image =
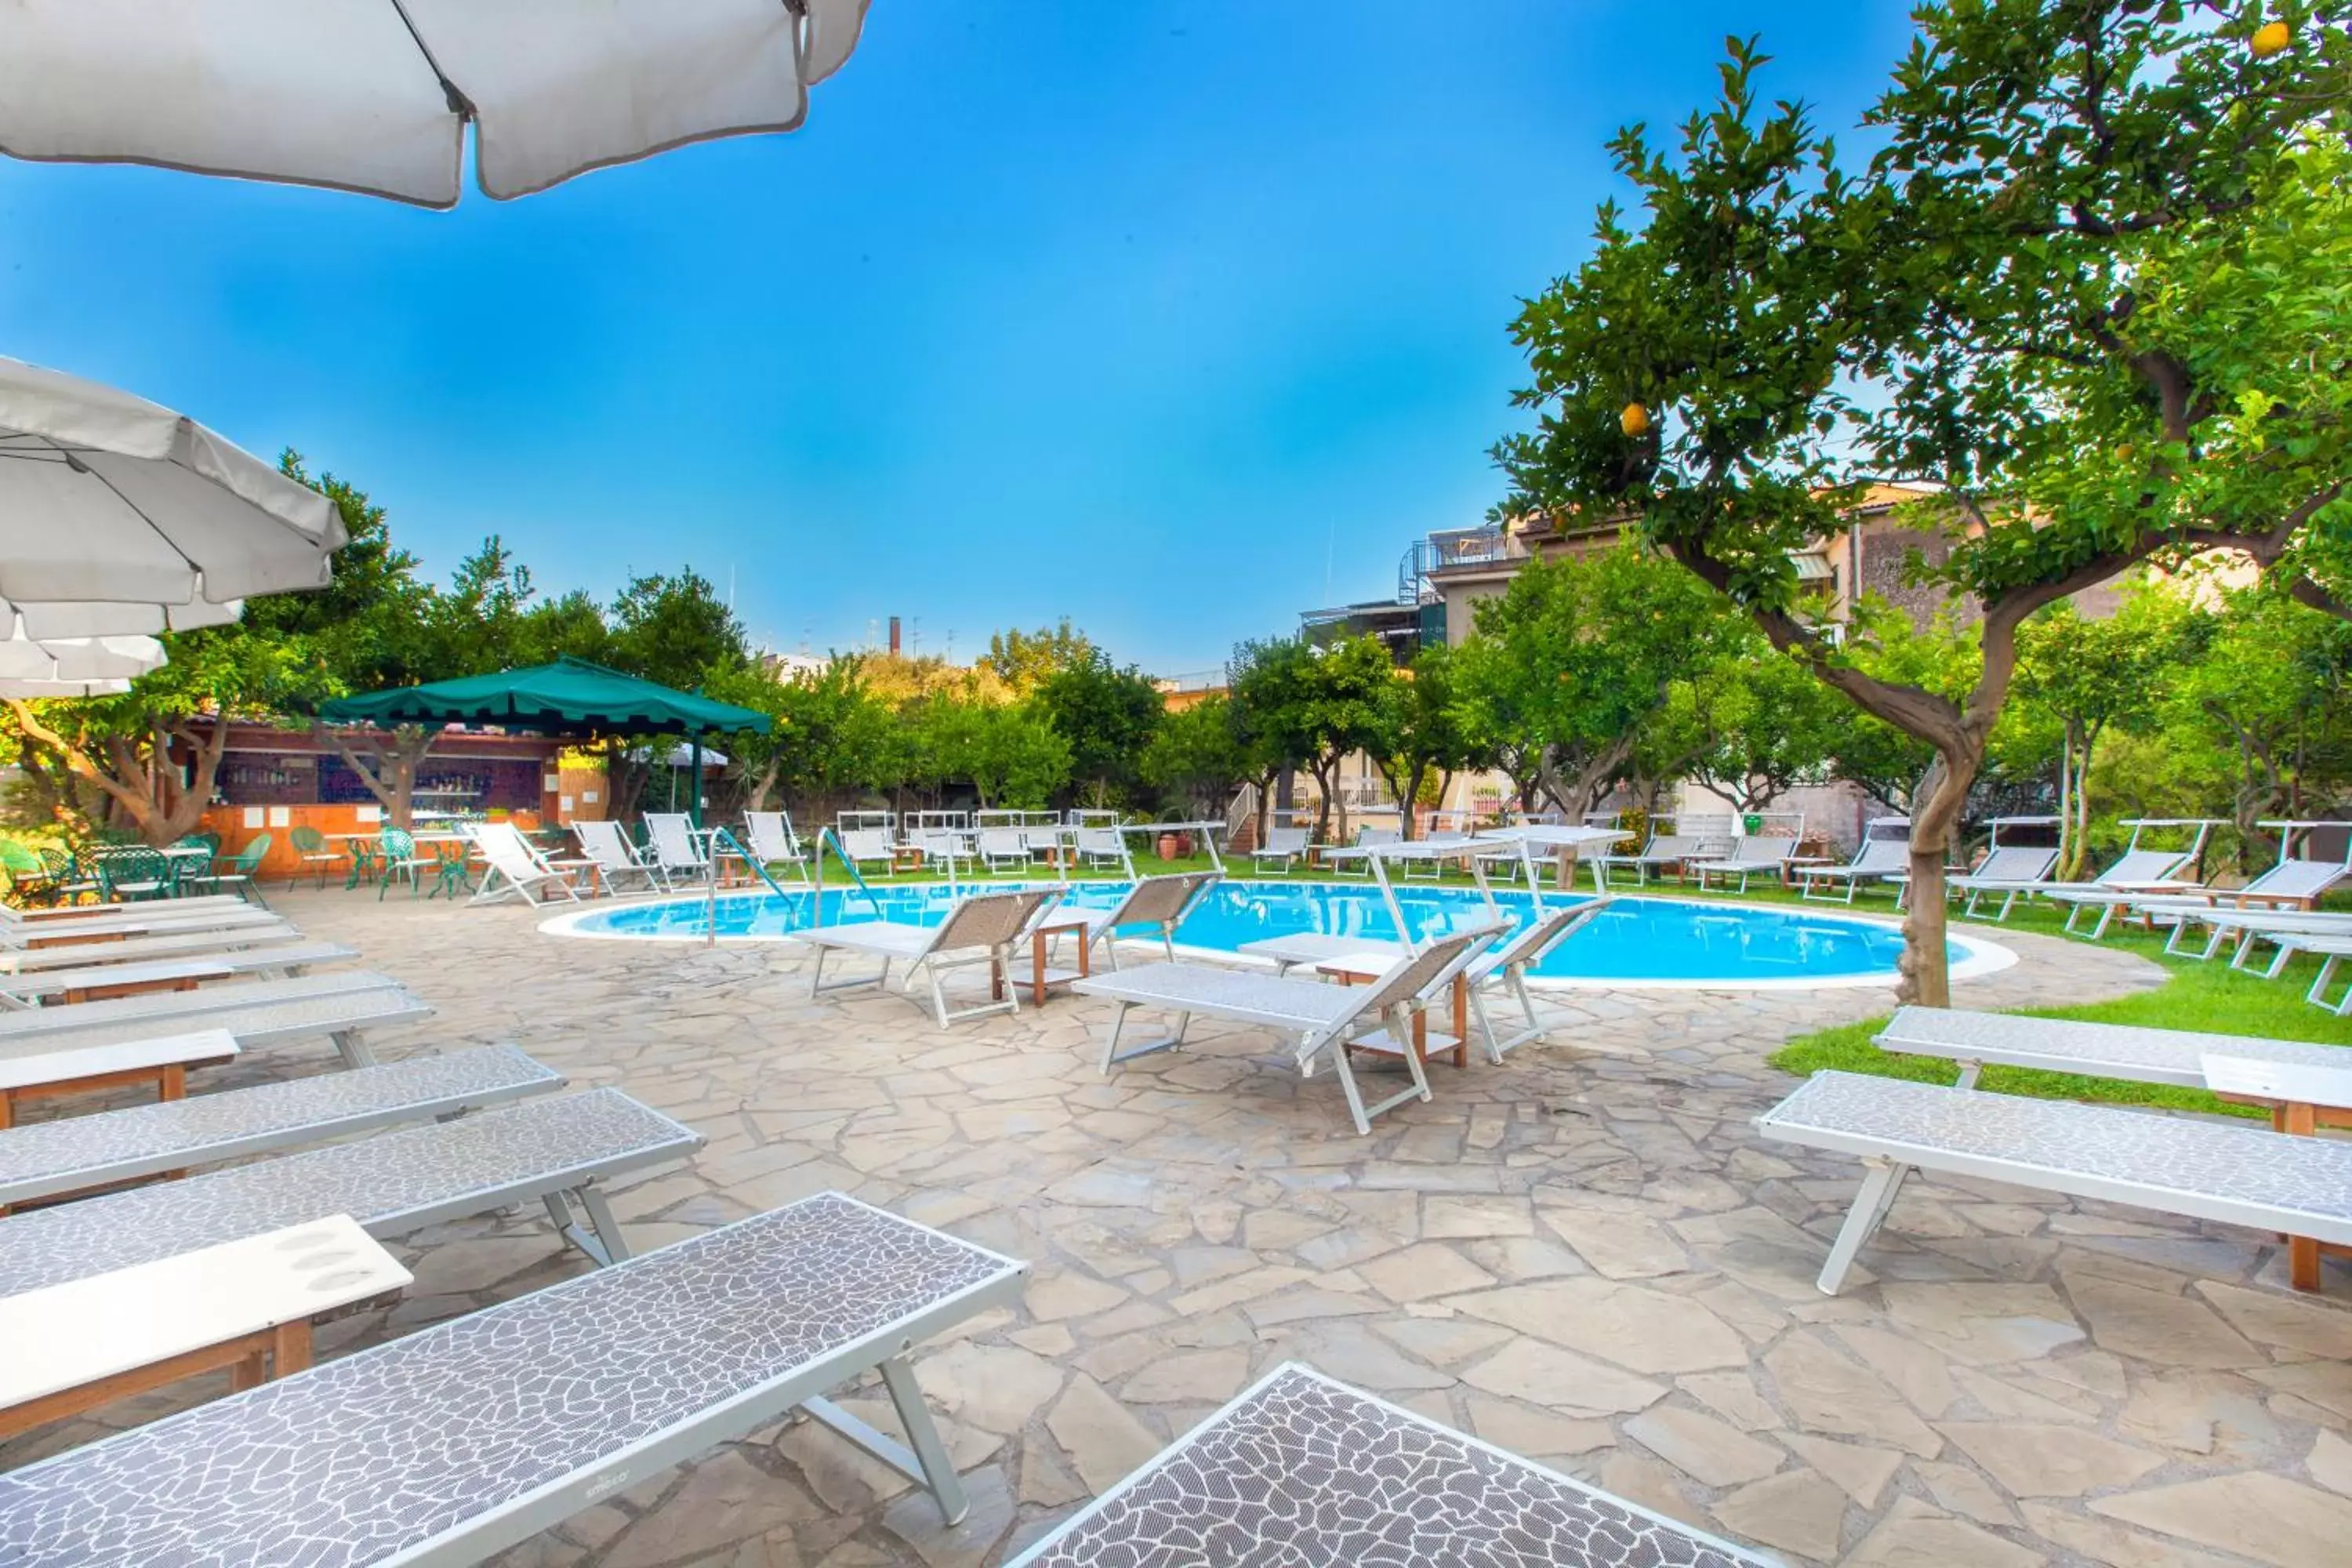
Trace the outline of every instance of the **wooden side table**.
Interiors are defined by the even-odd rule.
[[[1033,1000],[1042,1008],[1046,1000],[1049,987],[1090,976],[1091,942],[1088,938],[1091,928],[1087,921],[1066,920],[1050,921],[1034,928],[1031,933]],[[1048,950],[1053,937],[1063,934],[1076,934],[1079,940],[1076,969],[1052,968],[1048,967]]]

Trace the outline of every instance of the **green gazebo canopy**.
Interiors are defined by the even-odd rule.
[[[551,664],[333,700],[323,705],[322,716],[329,720],[387,724],[478,724],[562,734],[679,734],[767,732],[772,725],[768,715],[646,680],[567,656]]]

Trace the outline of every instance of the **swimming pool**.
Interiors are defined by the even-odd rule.
[[[1892,984],[1903,939],[1893,922],[1784,908],[1622,896],[1612,908],[1556,951],[1530,977],[1538,984],[1811,988]],[[1219,885],[1178,931],[1181,947],[1224,954],[1259,938],[1309,932],[1393,939],[1396,926],[1377,889],[1368,886],[1232,879]],[[941,919],[951,897],[944,884],[875,889],[875,900],[829,888],[819,916],[812,894],[726,893],[716,900],[717,933],[721,941],[775,941],[811,925],[879,918],[929,925]],[[706,936],[705,900],[698,896],[574,910],[547,921],[541,929],[565,935],[617,940],[700,941]],[[1486,922],[1486,906],[1472,889],[1399,887],[1397,901],[1417,938]],[[1955,978],[1991,972],[2016,962],[2009,949],[1972,939],[1953,938],[1948,948]],[[1085,909],[1115,907],[1124,885],[1095,882],[1073,887],[1066,902]],[[1496,898],[1507,916],[1524,920],[1530,907],[1528,894],[1498,891]]]

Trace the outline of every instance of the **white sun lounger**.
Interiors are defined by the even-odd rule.
[[[2217,1054],[2295,1064],[2341,1066],[2352,1062],[2352,1051],[2340,1047],[2240,1036],[1908,1005],[1898,1010],[1874,1042],[1891,1052],[1942,1058],[1962,1064],[1958,1088],[1974,1088],[1983,1065],[1991,1064],[2179,1087],[2204,1088],[2200,1058]]]
[[[1181,963],[1159,963],[1073,982],[1073,991],[1110,999],[1118,1005],[1103,1048],[1102,1071],[1108,1077],[1118,1065],[1144,1055],[1180,1047],[1194,1014],[1253,1025],[1296,1037],[1292,1058],[1303,1076],[1311,1076],[1318,1058],[1328,1056],[1359,1134],[1370,1134],[1370,1118],[1408,1100],[1433,1098],[1420,1051],[1412,1047],[1412,1016],[1508,928],[1497,925],[1447,935],[1396,961],[1369,985],[1343,985]],[[1411,1079],[1408,1087],[1380,1101],[1366,1104],[1347,1056],[1351,1047],[1402,1057]],[[1128,1013],[1138,1007],[1178,1013],[1178,1027],[1170,1037],[1119,1048]],[[1427,1047],[1433,1053],[1454,1046],[1432,1030]]]
[[[1171,962],[1175,958],[1174,939],[1177,927],[1223,879],[1221,871],[1179,873],[1139,879],[1114,909],[1104,910],[1063,910],[1059,915],[1086,921],[1085,941],[1090,945],[1100,942],[1109,969],[1118,970],[1117,945],[1120,930],[1143,924],[1156,928]]]
[[[0,952],[0,976],[22,975],[47,970],[84,967],[97,963],[118,963],[201,955],[304,942],[302,931],[281,920],[270,923],[218,931],[175,932],[126,938],[121,941],[56,945]]]
[[[1108,1568],[1114,1564],[1268,1568],[1353,1564],[1475,1564],[1517,1568],[1770,1568],[1771,1562],[1295,1363],[1282,1364],[1012,1562],[1008,1568]]]
[[[156,993],[72,1005],[0,1014],[0,1058],[127,1042],[168,1034],[215,1028],[226,1031],[246,1047],[325,1037],[332,1041],[347,1067],[374,1065],[362,1031],[430,1018],[433,1010],[388,976],[366,971],[335,971],[288,980],[252,982],[187,992]]]
[[[249,902],[237,895],[202,895],[163,900],[115,901],[55,905],[26,909],[0,903],[0,932],[51,922],[101,918],[129,913],[143,916],[166,911],[186,914],[233,912],[252,908]]]
[[[1276,862],[1280,871],[1286,876],[1291,870],[1293,862],[1307,854],[1311,837],[1311,829],[1296,826],[1269,826],[1266,843],[1252,850],[1253,867],[1258,874],[1265,874],[1269,861]]]
[[[2352,1142],[2282,1135],[2256,1127],[2232,1127],[2134,1110],[2044,1100],[1825,1070],[1755,1121],[1766,1138],[1860,1156],[1869,1169],[1817,1283],[1823,1293],[1836,1295],[1856,1255],[1891,1209],[1904,1179],[1914,1169],[1966,1176],[2336,1244],[2352,1244]]]
[[[642,858],[619,823],[607,820],[577,820],[571,826],[586,858],[595,866],[602,885],[607,892],[619,893],[625,881],[643,881],[645,891],[667,890],[670,883],[663,868]]]
[[[480,1047],[89,1115],[59,1119],[0,1132],[0,1207],[367,1131],[403,1122],[443,1119],[562,1089],[566,1078],[512,1047]]]
[[[2210,958],[2221,943],[2215,916],[2260,912],[2315,911],[2319,898],[2351,871],[2344,862],[2284,858],[2240,889],[2197,888],[2177,892],[2125,889],[2069,891],[2061,901],[2079,906],[2106,907],[2097,929],[2103,932],[2113,914],[2119,910],[2157,921],[2168,921],[2174,928],[2166,951],[2186,955],[2191,950],[2179,944],[2185,932],[2195,924],[2215,928],[2201,956]]]
[[[2331,1003],[2326,998],[2326,992],[2334,983],[2338,967],[2352,957],[2352,933],[2322,935],[2308,932],[2273,937],[2280,942],[2280,963],[2273,965],[2273,972],[2295,952],[2306,952],[2323,959],[2322,965],[2306,994],[2306,1001],[2340,1017],[2352,1016],[2352,984],[2347,984],[2345,994]]]
[[[560,865],[544,862],[510,822],[486,822],[473,825],[468,835],[488,865],[478,888],[468,901],[470,907],[514,898],[533,908],[560,896],[564,901],[579,901],[583,896],[572,879],[589,862],[569,862]]]
[[[1473,980],[1472,1003],[1486,1038],[1486,1051],[1491,1062],[1500,1064],[1508,1051],[1543,1037],[1549,1029],[1541,1022],[1526,984],[1527,971],[1542,962],[1566,942],[1604,914],[1616,900],[1616,895],[1607,894],[1543,914],[1521,925],[1507,939],[1475,957],[1468,969]],[[1519,1004],[1527,1021],[1524,1028],[1507,1037],[1501,1035],[1487,1012],[1485,993],[1489,990],[1507,990]]]
[[[979,830],[976,835],[976,857],[992,874],[1003,869],[1025,871],[1030,864],[1030,848],[1027,837],[1021,829],[1011,827],[992,827]]]
[[[1019,1297],[1027,1266],[838,1195],[826,1193],[0,1476],[0,1559],[17,1568],[172,1562],[200,1542],[206,1561],[248,1564],[475,1563],[713,1447],[776,1423],[798,1407],[925,1487],[950,1523],[967,1511],[964,1493],[905,1358],[908,1349]],[[882,1437],[822,1395],[878,1370],[913,1449]]]
[[[1892,879],[1908,874],[1910,850],[1907,819],[1891,818],[1871,822],[1865,828],[1865,836],[1853,858],[1842,865],[1798,867],[1794,869],[1799,880],[1801,900],[1817,901],[1841,901],[1851,906],[1862,883]],[[1903,837],[1869,837],[1871,830],[1885,826],[1898,826],[1904,828]]]
[[[1798,851],[1801,841],[1796,837],[1750,836],[1738,839],[1728,855],[1717,859],[1699,860],[1687,867],[1696,872],[1701,891],[1708,890],[1713,879],[1738,878],[1738,892],[1747,893],[1751,877],[1763,874],[1779,880],[1789,868],[1789,864]]]
[[[2273,945],[2273,955],[2262,973],[2264,978],[2276,978],[2297,951],[2325,952],[2326,942],[2352,939],[2352,911],[2252,909],[2213,912],[2201,918],[2211,931],[2204,956],[2209,957],[2222,945],[2234,942],[2231,968],[2251,971],[2257,949],[2264,942]]]
[[[211,1371],[231,1369],[233,1387],[243,1388],[310,1366],[312,1318],[405,1288],[413,1278],[348,1217],[341,1215],[318,1218],[235,1242],[0,1300],[0,1343],[40,1347],[40,1353],[0,1359],[0,1439]]]
[[[705,1141],[699,1134],[611,1088],[536,1100],[512,1106],[14,1215],[0,1222],[0,1297],[142,1263],[335,1213],[347,1213],[379,1239],[541,1199],[560,1233],[595,1262],[608,1263],[630,1255],[599,1184],[639,1170],[690,1158]],[[586,1215],[584,1225],[572,1212],[575,1201]]]
[[[184,1095],[186,1068],[227,1061],[239,1053],[236,1037],[217,1029],[194,1029],[112,1043],[56,1049],[36,1047],[0,1055],[0,1130],[13,1126],[18,1105],[30,1100],[108,1088],[151,1085],[161,1100],[176,1101]]]
[[[0,924],[0,952],[79,944],[100,945],[139,937],[273,927],[286,923],[280,916],[232,896],[215,907],[210,900],[195,900],[206,907],[183,910],[183,901],[107,907],[126,911],[83,914],[81,909],[66,912],[73,917]]]
[[[1035,916],[1061,895],[1058,888],[973,895],[955,904],[937,927],[881,921],[804,929],[790,935],[816,948],[810,995],[861,985],[886,985],[891,963],[904,960],[908,966],[904,988],[911,995],[918,975],[929,977],[933,1009],[940,1026],[999,1012],[1018,1012],[1017,988],[1009,984],[1013,950]],[[982,964],[990,967],[992,1001],[951,1012],[942,990],[942,971]],[[826,955],[835,952],[856,952],[882,959],[877,974],[825,984],[822,977]]]
[[[126,963],[98,963],[80,967],[42,970],[25,974],[0,973],[0,1006],[26,1006],[82,992],[133,987],[159,989],[171,983],[196,982],[246,975],[298,975],[310,966],[357,958],[357,950],[331,942],[307,942],[280,946],[261,947]]]
[[[2002,900],[1993,923],[2003,923],[2018,900],[2046,892],[2056,886],[2050,875],[2056,866],[2059,851],[2056,847],[2028,846],[2003,846],[1992,848],[1975,870],[1947,879],[1947,896],[1966,892],[1963,918],[1979,919],[1979,905],[1987,895],[2000,895]]]
[[[890,830],[886,827],[841,828],[835,836],[842,858],[861,873],[866,867],[878,865],[881,874],[887,877],[896,875],[896,861]]]

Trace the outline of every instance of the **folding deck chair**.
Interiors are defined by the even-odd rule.
[[[1509,937],[1474,957],[1467,973],[1471,978],[1471,1002],[1485,1037],[1488,1060],[1499,1065],[1508,1052],[1549,1032],[1539,1018],[1526,983],[1527,973],[1609,910],[1618,896],[1607,894],[1541,914],[1521,924]],[[1499,1033],[1487,1011],[1485,992],[1507,990],[1517,1000],[1526,1019],[1526,1027],[1506,1038]]]
[[[578,901],[583,896],[572,879],[576,870],[586,868],[588,861],[572,861],[559,867],[544,862],[510,823],[487,822],[472,825],[468,836],[488,864],[480,884],[469,900],[469,907],[515,898],[533,908],[558,896],[566,901]]]
[[[1726,857],[1686,862],[1686,869],[1696,871],[1701,891],[1709,890],[1710,878],[1738,878],[1738,892],[1747,893],[1751,876],[1764,873],[1778,881],[1787,873],[1801,842],[1797,837],[1751,836],[1738,838]]]
[[[1312,829],[1294,826],[1269,826],[1266,844],[1253,849],[1251,856],[1254,870],[1260,875],[1265,874],[1268,861],[1276,862],[1282,874],[1289,875],[1294,862],[1308,852]]]
[[[809,855],[792,828],[788,814],[778,812],[747,812],[745,817],[748,851],[770,872],[778,865],[790,867],[803,884],[810,882]]]
[[[1296,1037],[1291,1056],[1303,1076],[1312,1076],[1318,1058],[1328,1056],[1359,1135],[1370,1132],[1370,1118],[1410,1100],[1429,1100],[1433,1094],[1414,1037],[1413,1019],[1484,948],[1504,935],[1508,928],[1499,924],[1451,934],[1391,963],[1370,985],[1343,985],[1181,963],[1160,963],[1072,982],[1073,991],[1104,997],[1118,1004],[1103,1048],[1102,1073],[1143,1055],[1181,1047],[1194,1014],[1254,1025]],[[1402,1057],[1410,1078],[1408,1087],[1380,1101],[1366,1104],[1348,1058],[1351,1047]],[[1127,1014],[1138,1007],[1176,1012],[1179,1025],[1171,1037],[1119,1048]],[[1433,1053],[1456,1045],[1432,1031],[1425,1048]]]
[[[0,1226],[0,1298],[236,1239],[331,1214],[346,1213],[379,1239],[540,1199],[562,1237],[600,1265],[629,1257],[627,1242],[605,1203],[603,1184],[638,1171],[690,1158],[704,1143],[701,1135],[611,1088],[533,1100],[511,1106],[10,1215]]]
[[[336,942],[310,942],[123,963],[95,963],[78,967],[38,970],[24,974],[0,973],[0,1008],[18,1008],[125,994],[150,990],[189,989],[205,981],[249,975],[298,976],[313,965],[358,958],[356,950]],[[104,945],[86,950],[95,956],[104,953]]]
[[[1130,863],[1123,836],[1116,826],[1077,826],[1071,832],[1071,847],[1087,868],[1100,870],[1130,870]]]
[[[0,1559],[20,1568],[163,1562],[196,1542],[216,1562],[467,1563],[489,1558],[630,1485],[802,1410],[926,1489],[950,1524],[965,1515],[965,1494],[906,1360],[908,1349],[1019,1298],[1028,1266],[834,1194],[822,1194],[0,1476]],[[909,1445],[887,1439],[822,1396],[869,1372],[880,1373]]]
[[[445,1119],[565,1088],[566,1077],[512,1047],[480,1047],[158,1103],[41,1122],[0,1132],[0,1212],[8,1206],[414,1121]]]
[[[2193,950],[2182,942],[2191,926],[2205,926],[2210,933],[2203,951],[2193,955],[2210,959],[2220,950],[2236,917],[2263,911],[2316,912],[2320,897],[2352,872],[2352,864],[2294,858],[2284,858],[2242,888],[2232,889],[2204,888],[2184,894],[2141,895],[2127,900],[2131,912],[2152,921],[2168,921],[2174,926],[2165,951],[2179,955],[2191,955]]]
[[[2029,1099],[1839,1071],[1822,1071],[1755,1122],[1766,1138],[1858,1156],[1868,1171],[1817,1282],[1823,1294],[1837,1294],[1858,1252],[1886,1217],[1908,1173],[1917,1168],[2287,1235],[2310,1244],[2352,1245],[2352,1143],[2212,1123],[2136,1110]]]
[[[689,816],[682,813],[645,813],[643,818],[646,830],[648,859],[659,868],[667,882],[672,885],[681,877],[695,884],[704,881],[712,873],[712,864],[704,846],[698,844]]]
[[[957,1021],[1019,1010],[1016,990],[1009,982],[1013,947],[1041,911],[1061,896],[1059,888],[971,895],[954,905],[937,927],[882,921],[815,928],[792,932],[791,936],[817,949],[810,994],[864,985],[886,986],[891,963],[903,960],[908,964],[903,990],[911,996],[918,974],[928,973],[934,1014],[942,1028]],[[943,970],[985,964],[991,973],[991,1002],[950,1012],[942,987]],[[856,952],[881,958],[881,968],[875,976],[824,983],[821,977],[828,952]]]
[[[1484,1563],[1565,1568],[1775,1568],[1768,1560],[1323,1375],[1298,1363],[1282,1364],[1013,1560],[1008,1568],[1101,1568],[1109,1564],[1215,1564],[1217,1568],[1294,1568],[1299,1564]]]
[[[1141,925],[1156,927],[1171,962],[1175,958],[1174,939],[1177,929],[1207,893],[1224,879],[1220,871],[1178,873],[1139,879],[1114,909],[1102,910],[1062,910],[1056,917],[1085,921],[1084,939],[1089,947],[1100,942],[1109,969],[1118,970],[1117,944],[1120,929]]]
[[[669,889],[668,877],[660,866],[646,861],[631,843],[621,823],[606,820],[581,820],[571,825],[585,858],[593,864],[603,886],[608,892],[618,893],[625,881],[641,881],[646,893]]]
[[[318,1037],[329,1038],[348,1068],[375,1065],[362,1032],[429,1019],[434,1011],[388,975],[364,971],[335,971],[281,981],[251,982],[190,992],[153,993],[75,1005],[0,1014],[0,1060],[32,1055],[64,1056],[78,1049],[120,1044],[193,1030],[223,1029],[246,1048]]]
[[[1909,863],[1908,818],[1881,818],[1868,823],[1853,857],[1843,865],[1796,867],[1801,900],[1853,902],[1859,887],[1865,881],[1879,881],[1907,874]],[[1875,831],[1883,826],[1901,826],[1901,837],[1875,837]]]
[[[2206,956],[2210,957],[2220,945],[2235,942],[2231,963],[2233,969],[2251,970],[2255,951],[2264,942],[2272,943],[2274,951],[2268,965],[2262,972],[2264,978],[2276,978],[2298,951],[2326,952],[2328,943],[2352,938],[2352,911],[2256,910],[2210,912],[2201,919],[2210,931]]]
[[[1978,919],[1979,901],[1989,894],[2000,894],[2003,900],[1992,921],[2002,924],[2019,899],[2050,891],[2056,885],[2050,877],[2059,856],[2058,848],[2029,846],[2003,846],[1990,849],[1983,862],[1973,871],[1947,879],[1947,896],[1966,892],[1963,918]]]

